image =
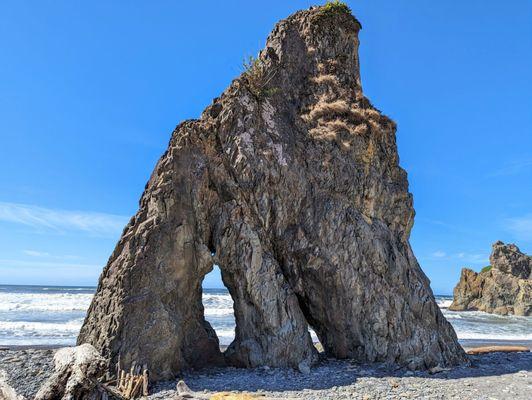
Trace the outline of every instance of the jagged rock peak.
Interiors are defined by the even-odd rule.
[[[185,369],[223,363],[242,367],[289,366],[305,370],[318,359],[307,326],[313,326],[328,356],[366,361],[386,361],[418,369],[456,364],[467,360],[452,328],[441,314],[426,278],[414,257],[408,241],[414,215],[406,174],[399,166],[394,123],[374,108],[361,92],[357,53],[359,24],[345,8],[319,7],[297,13],[277,24],[257,60],[251,60],[247,70],[195,120],[182,122],[174,131],[168,148],[157,164],[140,201],[139,211],[130,221],[100,277],[98,288],[77,341],[94,344],[113,367],[119,358],[125,370],[134,362],[148,365],[153,379],[170,378]],[[216,334],[204,317],[201,283],[215,263],[220,266],[222,278],[233,299],[236,323],[235,340],[222,355]]]
[[[490,259],[491,265],[485,268],[479,273],[466,268],[462,269],[460,280],[454,290],[454,299],[449,309],[454,311],[477,310],[504,315],[511,314],[528,316],[532,314],[532,257],[522,253],[515,244],[505,244],[500,240],[493,244]]]
[[[505,244],[501,241],[496,241],[492,247],[492,253],[490,257],[490,262],[493,268],[495,268],[502,272],[507,273],[522,279],[532,279],[532,257],[522,253],[515,244]]]

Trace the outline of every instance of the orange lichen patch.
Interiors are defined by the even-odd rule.
[[[330,141],[337,140],[337,135],[335,131],[329,130],[322,126],[309,130],[309,134],[313,137]]]
[[[312,78],[311,81],[317,84],[327,84],[334,85],[338,84],[338,80],[336,76],[331,74],[323,74]]]
[[[367,108],[363,109],[363,114],[369,118],[380,119],[381,115],[377,110],[370,108]]]
[[[328,74],[332,69],[333,71],[338,67],[339,63],[335,60],[326,60],[326,61],[318,63],[317,68],[318,66],[318,72],[321,74]]]
[[[309,114],[310,119],[315,121],[322,117],[330,118],[338,115],[345,114],[349,113],[350,109],[349,105],[345,101],[341,100],[336,101],[328,103],[318,102]]]
[[[367,124],[363,123],[358,125],[353,129],[353,131],[352,132],[357,135],[363,135],[367,133],[368,129],[368,128]]]
[[[366,163],[369,163],[375,156],[376,152],[376,148],[374,143],[373,140],[370,140],[365,154],[364,154],[363,158]]]
[[[353,128],[350,126],[344,121],[339,119],[335,119],[335,120],[325,122],[326,128],[338,133],[343,132],[351,132]]]
[[[370,126],[373,132],[377,132],[380,131],[381,127],[379,123],[373,119],[368,119],[369,126]]]

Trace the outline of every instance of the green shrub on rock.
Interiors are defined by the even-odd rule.
[[[322,11],[323,15],[329,15],[337,13],[344,13],[351,14],[351,10],[346,3],[343,2],[339,0],[328,0],[324,6],[322,6]]]
[[[490,265],[487,266],[481,269],[481,273],[487,272],[491,270],[492,268],[492,266]]]

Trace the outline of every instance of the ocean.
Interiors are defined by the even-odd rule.
[[[73,345],[95,291],[95,287],[17,286],[6,285],[0,287],[0,345]],[[445,316],[452,324],[459,338],[463,340],[503,340],[532,341],[532,317],[499,316],[480,312],[455,312],[447,310],[453,298],[449,296],[436,296],[437,301]],[[234,329],[235,325],[231,298],[226,289],[204,289],[203,300],[206,318],[216,331],[222,345],[229,345],[234,337]],[[316,341],[315,333],[311,332]]]

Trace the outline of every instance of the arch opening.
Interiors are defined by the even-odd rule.
[[[235,337],[236,321],[234,309],[234,301],[228,289],[223,282],[220,267],[214,263],[212,271],[205,275],[202,284],[202,302],[204,309],[204,317],[214,330],[218,338],[222,353],[224,353],[228,346],[234,341]],[[316,331],[308,317],[307,309],[303,311],[308,324],[308,328],[313,344],[320,353],[324,353],[325,349],[322,344]]]
[[[214,330],[218,338],[222,352],[232,343],[235,337],[235,331],[236,323],[234,311],[234,302],[232,297],[222,280],[219,266],[215,264],[212,271],[205,275],[202,285],[202,301],[204,309],[204,317]]]
[[[326,349],[323,345],[319,337],[318,333],[319,329],[318,326],[318,322],[313,319],[306,301],[304,299],[300,294],[296,294],[300,308],[302,312],[307,323],[309,333],[313,344],[320,354],[326,354]]]

